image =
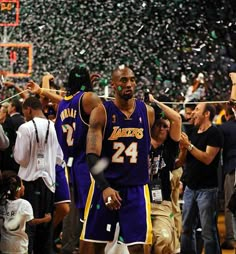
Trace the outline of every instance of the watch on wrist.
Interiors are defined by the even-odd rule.
[[[187,148],[188,151],[192,151],[194,146],[193,144],[190,144]]]

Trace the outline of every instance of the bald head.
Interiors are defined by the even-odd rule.
[[[128,100],[132,98],[134,94],[134,90],[136,85],[135,78],[133,71],[129,68],[124,66],[125,65],[121,65],[112,72],[112,82],[111,80],[112,85],[117,97],[124,100]]]
[[[117,67],[112,73],[112,81],[116,81],[120,79],[121,76],[125,75],[126,77],[126,75],[133,76],[134,78],[134,74],[133,71],[129,68],[123,65],[121,65]]]

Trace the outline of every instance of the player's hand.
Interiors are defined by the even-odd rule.
[[[115,190],[110,187],[109,187],[104,190],[103,191],[103,199],[105,204],[108,209],[112,210],[116,210],[120,209],[122,200],[120,196],[118,191]]]
[[[45,214],[44,219],[45,221],[43,222],[47,223],[51,221],[52,217],[50,213],[46,213],[48,214]]]
[[[33,94],[39,94],[40,92],[40,86],[33,81],[31,79],[27,84],[26,86],[28,90],[29,89]]]

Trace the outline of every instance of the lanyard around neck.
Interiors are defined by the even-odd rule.
[[[50,122],[48,119],[48,124],[47,128],[46,133],[44,144],[47,144],[49,134],[49,130]],[[35,122],[33,118],[32,121],[34,125],[36,135],[36,139],[37,143],[39,143],[39,139],[37,127]]]

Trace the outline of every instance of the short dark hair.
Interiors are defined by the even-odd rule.
[[[17,112],[22,113],[22,103],[17,99],[12,99],[11,101],[11,105],[15,107],[16,111]]]
[[[208,111],[210,112],[210,118],[209,116],[210,121],[214,121],[213,120],[216,114],[216,110],[214,106],[208,103],[205,103],[205,106],[204,113]]]
[[[196,103],[192,102],[193,103],[189,102],[185,104],[184,107],[185,108],[191,108],[189,109],[194,110],[196,106]]]
[[[234,116],[234,113],[232,109],[232,106],[228,104],[226,104],[225,111],[225,115],[228,116]]]
[[[92,91],[92,83],[90,77],[90,73],[88,68],[85,64],[81,64],[81,65],[76,66],[72,69],[71,70],[69,74],[68,82],[66,86],[68,89],[68,93],[70,94],[74,94],[81,90],[86,91]],[[83,89],[81,88],[84,87]]]
[[[38,109],[42,110],[42,105],[39,99],[35,97],[28,97],[24,102],[22,106],[24,109],[28,107],[33,108],[31,109],[38,110]]]

